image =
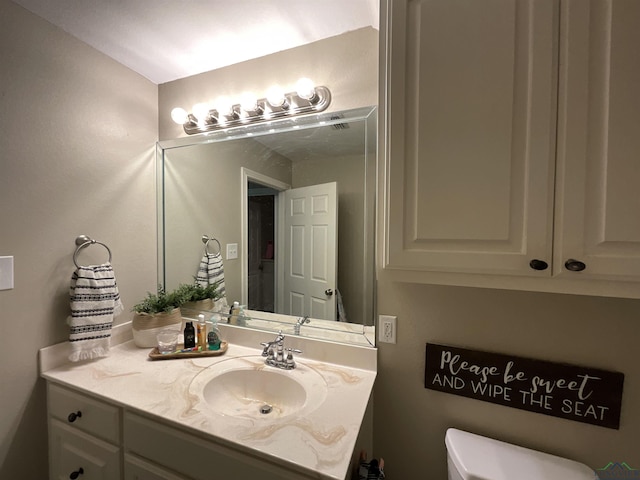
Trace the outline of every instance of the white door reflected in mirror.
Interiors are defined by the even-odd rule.
[[[301,317],[306,316],[327,320],[336,320],[336,296],[327,294],[336,288],[337,238],[337,182],[292,189],[280,193],[284,207],[284,225],[283,254],[279,263],[283,263],[283,287],[279,301],[283,303],[280,310],[287,314]]]

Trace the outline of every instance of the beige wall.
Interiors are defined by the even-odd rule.
[[[154,143],[157,137],[157,86],[7,0],[0,0],[0,255],[13,255],[15,264],[15,289],[0,292],[0,336],[2,343],[0,358],[0,478],[47,479],[45,383],[38,378],[37,357],[39,348],[63,341],[68,337],[68,287],[73,268],[74,239],[78,234],[87,234],[108,244],[113,253],[113,262],[126,310],[116,321],[121,322],[130,319],[129,309],[148,291],[155,289],[156,275],[154,165]],[[106,259],[98,247],[94,247],[79,257],[85,261]]]
[[[380,344],[378,371],[374,399],[374,443],[376,454],[385,457],[388,478],[404,479],[417,478],[446,479],[446,455],[444,440],[446,428],[455,427],[580,461],[593,468],[601,468],[611,461],[627,461],[632,467],[640,468],[640,451],[637,440],[640,429],[640,363],[638,359],[640,301],[634,300],[442,286],[416,285],[387,282],[382,272],[378,287],[379,313],[398,315],[398,341],[396,345]],[[424,389],[425,342],[438,343],[559,362],[563,362],[623,372],[625,377],[620,430],[613,430]]]

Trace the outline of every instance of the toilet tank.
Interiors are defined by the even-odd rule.
[[[455,480],[593,480],[598,478],[593,470],[583,464],[570,460],[459,430],[451,428],[446,431],[445,443],[448,453],[448,480]]]

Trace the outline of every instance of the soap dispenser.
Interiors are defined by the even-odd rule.
[[[219,350],[221,345],[221,337],[220,332],[217,325],[219,319],[219,315],[215,314],[211,317],[212,326],[207,336],[207,349],[213,351]]]

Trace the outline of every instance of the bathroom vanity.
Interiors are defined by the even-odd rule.
[[[292,336],[285,339],[285,346],[305,352],[296,358],[297,369],[282,370],[264,365],[260,342],[273,340],[274,334],[222,325],[223,335],[229,342],[229,350],[222,356],[155,361],[148,359],[149,350],[137,348],[130,339],[130,325],[116,326],[110,357],[76,364],[67,363],[68,342],[40,350],[41,374],[47,381],[50,464],[50,478],[155,480],[230,478],[293,479],[350,479],[352,463],[359,451],[359,435],[376,374],[376,349]],[[242,389],[271,390],[273,411],[265,413],[234,396],[238,381]]]

